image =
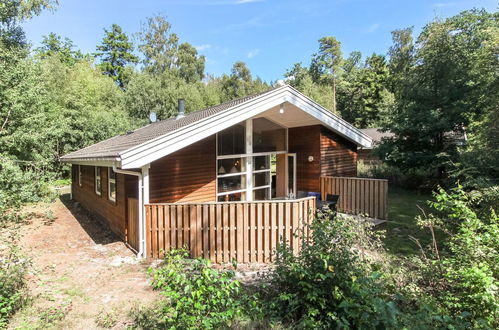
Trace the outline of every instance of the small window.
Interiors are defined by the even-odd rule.
[[[82,187],[82,174],[81,165],[78,165],[78,170],[77,168],[78,174],[77,174],[78,176],[78,186],[81,187]]]
[[[95,193],[100,196],[101,194],[102,189],[101,180],[101,167],[95,167]]]
[[[111,167],[110,169],[109,167],[108,176],[108,199],[114,202],[116,201],[116,174]]]

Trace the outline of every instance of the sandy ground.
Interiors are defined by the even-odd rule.
[[[130,324],[128,313],[134,306],[150,304],[158,297],[158,293],[152,291],[147,278],[147,269],[149,265],[136,259],[133,252],[129,249],[86,211],[76,203],[63,199],[53,203],[34,207],[36,213],[44,215],[33,219],[21,227],[20,245],[27,256],[31,259],[32,265],[28,280],[32,301],[14,317],[9,328],[35,329],[39,328],[74,329],[96,329],[104,326],[118,329],[125,328]]]

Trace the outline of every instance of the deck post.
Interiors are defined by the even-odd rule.
[[[141,249],[143,258],[146,257],[148,252],[146,248],[147,247],[146,236],[146,212],[145,205],[149,203],[149,171],[150,163],[141,168],[142,176],[142,204],[139,205],[142,213],[141,222],[139,226],[139,232]]]
[[[253,157],[248,156],[245,163],[246,165],[246,201],[253,201],[253,177],[252,173],[253,161]],[[251,118],[246,121],[246,154],[250,156],[253,152],[252,142],[253,138],[253,122]]]

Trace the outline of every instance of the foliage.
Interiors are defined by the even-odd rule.
[[[461,185],[447,191],[441,188],[434,194],[435,200],[428,203],[437,212],[419,219],[421,225],[432,230],[439,229],[448,234],[449,238],[443,248],[439,247],[435,238],[429,253],[423,254],[426,268],[423,286],[430,292],[442,306],[452,314],[467,320],[475,327],[497,328],[499,317],[499,218],[495,212],[494,208],[489,208],[487,212],[476,213],[477,201],[475,197],[464,192]]]
[[[171,25],[164,16],[155,16],[147,18],[147,23],[143,25],[142,30],[137,34],[140,41],[139,49],[144,55],[144,59],[143,63],[147,72],[154,74],[162,74],[168,72],[178,76],[188,83],[199,81],[204,78],[204,72],[205,60],[204,56],[199,56],[196,49],[188,43],[183,43],[179,45],[179,38],[176,33],[171,32]]]
[[[399,311],[396,305],[391,301],[389,293],[385,285],[381,266],[374,255],[380,248],[380,241],[372,235],[370,227],[350,218],[332,219],[332,214],[323,214],[316,218],[310,227],[313,234],[309,243],[304,237],[302,248],[296,257],[286,244],[277,250],[276,267],[270,275],[269,284],[266,294],[267,300],[263,310],[267,312],[270,318],[300,328],[371,327],[369,328],[395,326]]]
[[[110,30],[105,29],[105,36],[103,39],[102,44],[97,46],[97,57],[101,57],[100,67],[103,73],[113,78],[118,85],[122,88],[124,88],[128,82],[131,71],[134,70],[128,65],[138,63],[139,58],[133,54],[134,48],[133,44],[129,40],[127,36],[119,25],[113,24]]]
[[[398,76],[393,80],[396,84],[396,110],[383,127],[396,134],[394,138],[385,140],[379,150],[386,161],[403,169],[416,168],[431,169],[441,182],[447,175],[450,165],[459,159],[459,144],[454,139],[454,134],[459,134],[471,124],[491,112],[497,103],[497,65],[496,46],[498,24],[497,13],[491,13],[481,10],[470,10],[445,20],[437,20],[427,24],[417,39],[413,49],[411,43],[410,30],[394,34],[395,45],[391,50],[395,63],[390,66]]]
[[[2,46],[10,49],[26,45],[25,35],[20,24],[24,20],[29,19],[38,14],[45,9],[53,9],[58,0],[3,0],[0,6],[0,43]]]
[[[15,244],[15,236],[12,235],[3,241],[6,245],[0,249],[0,329],[6,326],[11,315],[21,308],[26,301],[28,295],[25,277],[28,266],[28,261],[21,254],[18,248]]]
[[[71,39],[66,37],[63,41],[61,37],[54,33],[48,33],[50,35],[44,36],[40,46],[35,51],[37,57],[44,59],[53,56],[58,56],[60,60],[64,63],[68,65],[72,65],[83,58],[83,54],[78,50],[74,50],[75,46]]]
[[[240,291],[240,283],[234,279],[234,272],[229,270],[217,270],[211,267],[210,262],[202,259],[186,260],[188,252],[184,250],[172,250],[167,254],[163,263],[159,268],[150,270],[152,277],[152,285],[154,289],[161,290],[163,298],[155,309],[140,312],[135,314],[136,326],[141,328],[208,329],[230,326],[234,319],[242,314],[242,305],[238,298]]]

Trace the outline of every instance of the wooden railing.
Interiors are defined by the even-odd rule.
[[[316,207],[315,198],[309,197],[304,199],[276,201],[202,203],[146,204],[146,226],[147,256],[154,258],[161,258],[165,251],[175,248],[187,248],[190,252],[191,257],[203,257],[217,263],[223,263],[235,260],[240,263],[255,262],[259,263],[272,262],[274,258],[273,252],[281,240],[287,241],[296,253],[300,249],[301,241],[292,234],[303,228],[308,235],[308,227],[303,225],[312,221]]]
[[[320,183],[321,189],[321,195],[324,200],[328,194],[340,195],[338,206],[338,211],[351,214],[361,214],[378,219],[387,219],[387,203],[388,181],[381,179],[374,179],[350,177],[321,177]]]

